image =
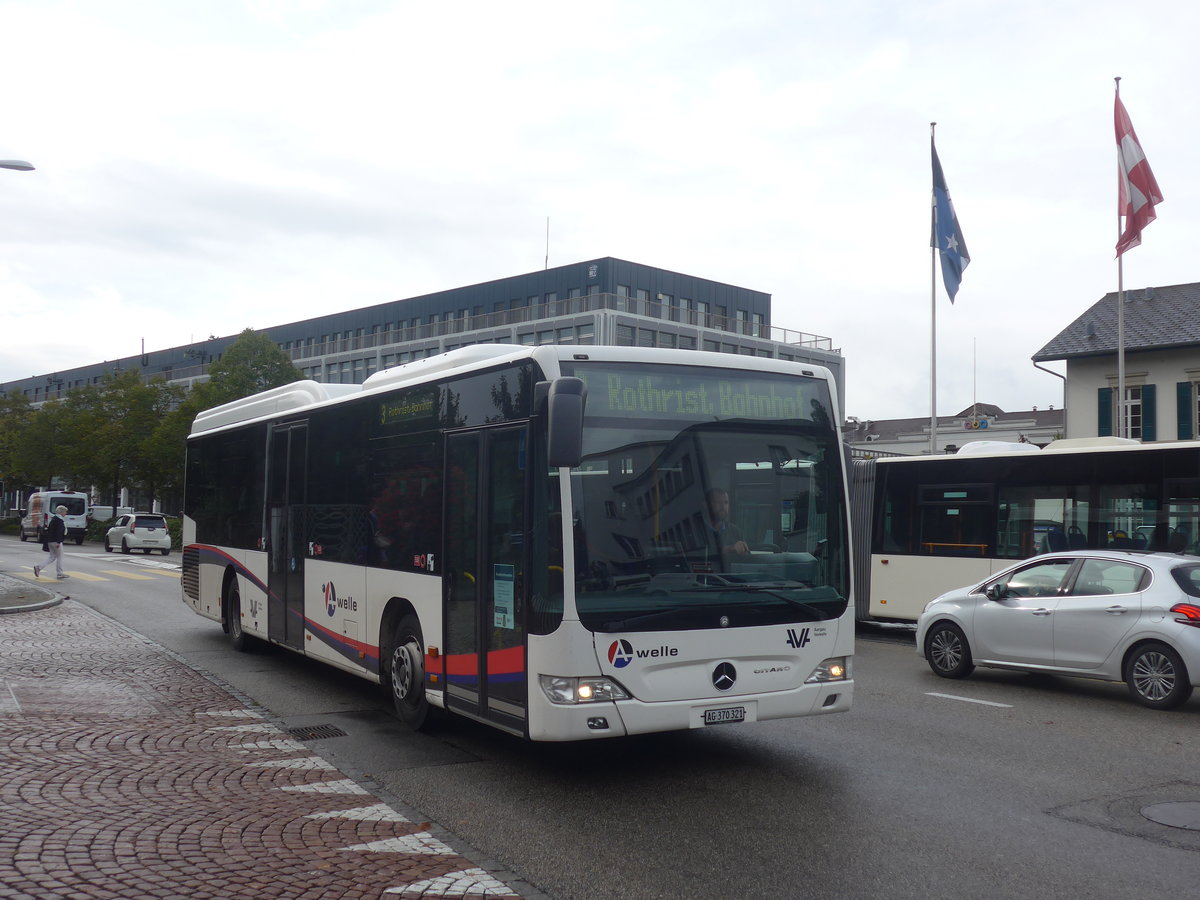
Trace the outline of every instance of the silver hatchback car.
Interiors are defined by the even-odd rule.
[[[1048,554],[1024,560],[980,584],[948,592],[928,603],[918,621],[917,648],[937,676],[962,679],[980,666],[1125,682],[1134,700],[1149,708],[1168,709],[1184,704],[1200,681],[1200,558],[1172,554],[1117,551],[1082,551]]]

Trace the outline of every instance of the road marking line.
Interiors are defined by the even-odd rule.
[[[1013,708],[1011,704],[998,703],[953,695],[933,692],[926,692],[926,695],[939,698],[955,700],[993,707],[1004,708]]]
[[[52,582],[55,583],[64,583],[72,579],[78,579],[82,581],[104,582],[110,580],[109,579],[72,570],[65,572],[71,578],[61,580],[52,575],[44,574],[40,576],[34,576],[32,573],[28,575],[20,574],[30,580],[42,583]]]
[[[154,580],[151,576],[115,570],[101,570],[106,574],[128,579],[133,580]]]

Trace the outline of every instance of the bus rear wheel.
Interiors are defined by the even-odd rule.
[[[249,652],[252,648],[252,638],[243,631],[241,620],[240,591],[236,579],[231,579],[226,590],[225,599],[225,612],[226,628],[232,648],[241,652]]]
[[[429,707],[424,688],[424,653],[422,636],[417,618],[411,614],[403,617],[398,624],[394,635],[389,668],[390,683],[393,702],[398,717],[413,730],[424,729],[429,717]]]

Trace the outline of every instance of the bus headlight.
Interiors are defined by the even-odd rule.
[[[557,704],[574,704],[612,701],[630,699],[630,694],[616,682],[604,677],[575,677],[539,675],[539,683],[544,693],[551,702]]]
[[[836,657],[824,660],[805,681],[809,684],[843,681],[848,680],[848,666],[846,657]]]

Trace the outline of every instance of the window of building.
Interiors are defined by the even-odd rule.
[[[755,336],[762,337],[768,337],[767,330],[765,323],[765,316],[761,313],[751,313],[752,332]]]
[[[1099,388],[1098,395],[1097,436],[1117,435],[1116,424],[1123,421],[1124,427],[1122,436],[1147,441],[1156,441],[1156,394],[1155,385],[1146,384],[1136,385],[1126,384],[1126,405],[1122,411],[1116,400],[1117,390],[1111,387]]]
[[[626,325],[618,324],[616,330],[616,340],[615,342],[617,346],[633,346],[635,343],[635,330],[632,326]]]

